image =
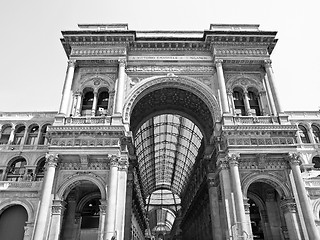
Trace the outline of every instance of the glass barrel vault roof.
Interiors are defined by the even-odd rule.
[[[135,134],[135,145],[138,161],[139,170],[144,190],[146,195],[150,195],[154,191],[158,189],[168,189],[180,196],[189,175],[195,162],[201,142],[203,136],[199,128],[193,122],[186,118],[179,115],[169,114],[163,114],[151,118],[142,124]]]

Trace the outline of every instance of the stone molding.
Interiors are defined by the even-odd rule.
[[[11,206],[15,205],[19,205],[25,208],[25,209],[27,213],[28,217],[27,221],[29,222],[33,222],[35,217],[35,211],[34,207],[30,201],[26,199],[28,197],[23,197],[23,195],[19,195],[15,198],[12,194],[13,193],[9,193],[10,195],[7,200],[2,199],[0,205],[0,212],[2,213],[4,209],[6,209]],[[28,196],[29,199],[32,196]]]
[[[52,211],[52,215],[60,215],[62,216],[66,208],[65,207],[66,203],[64,201],[60,200],[53,200]]]
[[[126,48],[124,47],[122,48],[72,48],[70,56],[73,57],[89,57],[100,56],[98,57],[104,56],[108,57],[109,56],[113,56],[126,55]]]
[[[268,52],[266,48],[214,48],[214,53],[215,55],[232,56],[268,56]]]
[[[290,186],[287,181],[276,174],[272,174],[271,172],[266,172],[256,171],[248,174],[241,179],[241,184],[244,197],[246,198],[248,193],[248,190],[251,184],[255,182],[263,182],[268,184],[274,188],[279,193],[280,197],[283,197],[288,199],[292,198],[292,190]],[[287,172],[283,172],[284,175]]]
[[[99,188],[102,200],[105,200],[107,196],[106,187],[106,183],[104,179],[103,179],[99,176],[93,173],[89,172],[78,172],[76,173],[71,175],[64,179],[63,182],[58,185],[56,195],[58,199],[63,200],[73,188],[85,180],[92,182],[94,184]]]
[[[280,205],[280,207],[284,214],[285,213],[296,213],[297,211],[297,206],[294,200],[295,199],[283,199],[285,200],[281,200]]]
[[[126,68],[126,72],[129,73],[208,73],[213,74],[216,72],[215,71],[214,67],[210,66],[170,66],[172,65],[164,66],[155,66],[151,65],[153,66],[129,66]]]

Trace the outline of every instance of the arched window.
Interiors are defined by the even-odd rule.
[[[18,126],[15,132],[14,140],[12,144],[15,145],[20,145],[22,143],[25,131],[25,126],[21,125],[22,126]]]
[[[26,143],[28,145],[36,145],[37,143],[37,139],[39,130],[39,126],[37,125],[31,125],[29,128],[28,135]]]
[[[94,96],[93,89],[89,88],[87,88],[83,91],[83,95],[82,108],[81,115],[85,116],[90,115],[91,115],[92,108],[93,104]]]
[[[46,134],[48,126],[49,126],[51,125],[48,124],[44,125],[41,129],[41,133],[40,135],[38,144],[41,145],[47,145],[48,143],[48,139],[46,138]]]
[[[1,134],[0,143],[0,145],[5,144],[7,144],[9,140],[11,131],[11,128],[12,130],[11,126],[7,126],[3,127]]]
[[[314,158],[313,156],[312,163],[314,163],[314,168],[320,168],[320,157],[319,156],[315,156]]]
[[[108,106],[109,102],[109,94],[107,90],[108,89],[103,89],[99,91],[98,96],[97,109],[97,115],[106,115],[107,113]]]
[[[235,88],[233,92],[233,96],[235,109],[235,114],[238,115],[246,115],[245,107],[244,102],[244,98],[242,89],[239,88]]]
[[[299,125],[298,128],[299,126],[299,133],[302,143],[310,143],[310,141],[307,130],[303,125]]]
[[[320,143],[320,131],[319,127],[314,124],[313,123],[311,127],[312,127],[313,136],[316,143]]]
[[[7,180],[10,181],[20,181],[23,179],[26,172],[26,167],[25,169],[26,161],[24,158],[20,157],[12,162],[8,167],[7,176]]]
[[[35,179],[36,181],[40,181],[44,178],[45,168],[45,163],[46,161],[45,160],[47,159],[43,158],[42,159],[38,161],[37,166],[35,172]]]
[[[259,103],[259,95],[256,89],[250,88],[248,90],[248,94],[250,109],[251,113],[256,116],[260,116],[261,114]]]

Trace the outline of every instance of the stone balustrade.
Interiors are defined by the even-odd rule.
[[[111,117],[109,116],[87,116],[85,117],[66,117],[68,118],[62,117],[56,117],[55,122],[56,125],[86,125],[93,124],[110,125],[111,121]]]
[[[22,182],[14,181],[0,181],[0,191],[40,191],[42,186],[42,181],[20,181]]]

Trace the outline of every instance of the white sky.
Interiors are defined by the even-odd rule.
[[[155,1],[141,0],[130,1],[92,0],[88,1],[78,0],[57,0],[53,1],[29,0],[12,0],[0,2],[0,17],[1,31],[0,44],[1,48],[0,67],[1,72],[0,83],[0,111],[57,111],[59,107],[61,94],[67,63],[67,59],[60,41],[61,35],[61,30],[76,30],[78,23],[129,23],[129,30],[198,30],[202,31],[209,28],[210,23],[241,23],[260,24],[260,30],[278,31],[277,37],[279,40],[271,57],[281,103],[285,111],[298,110],[320,110],[320,77],[318,73],[320,69],[320,26],[320,8],[317,0],[300,1],[278,0],[261,1],[255,0],[200,0],[196,1],[170,0]]]

